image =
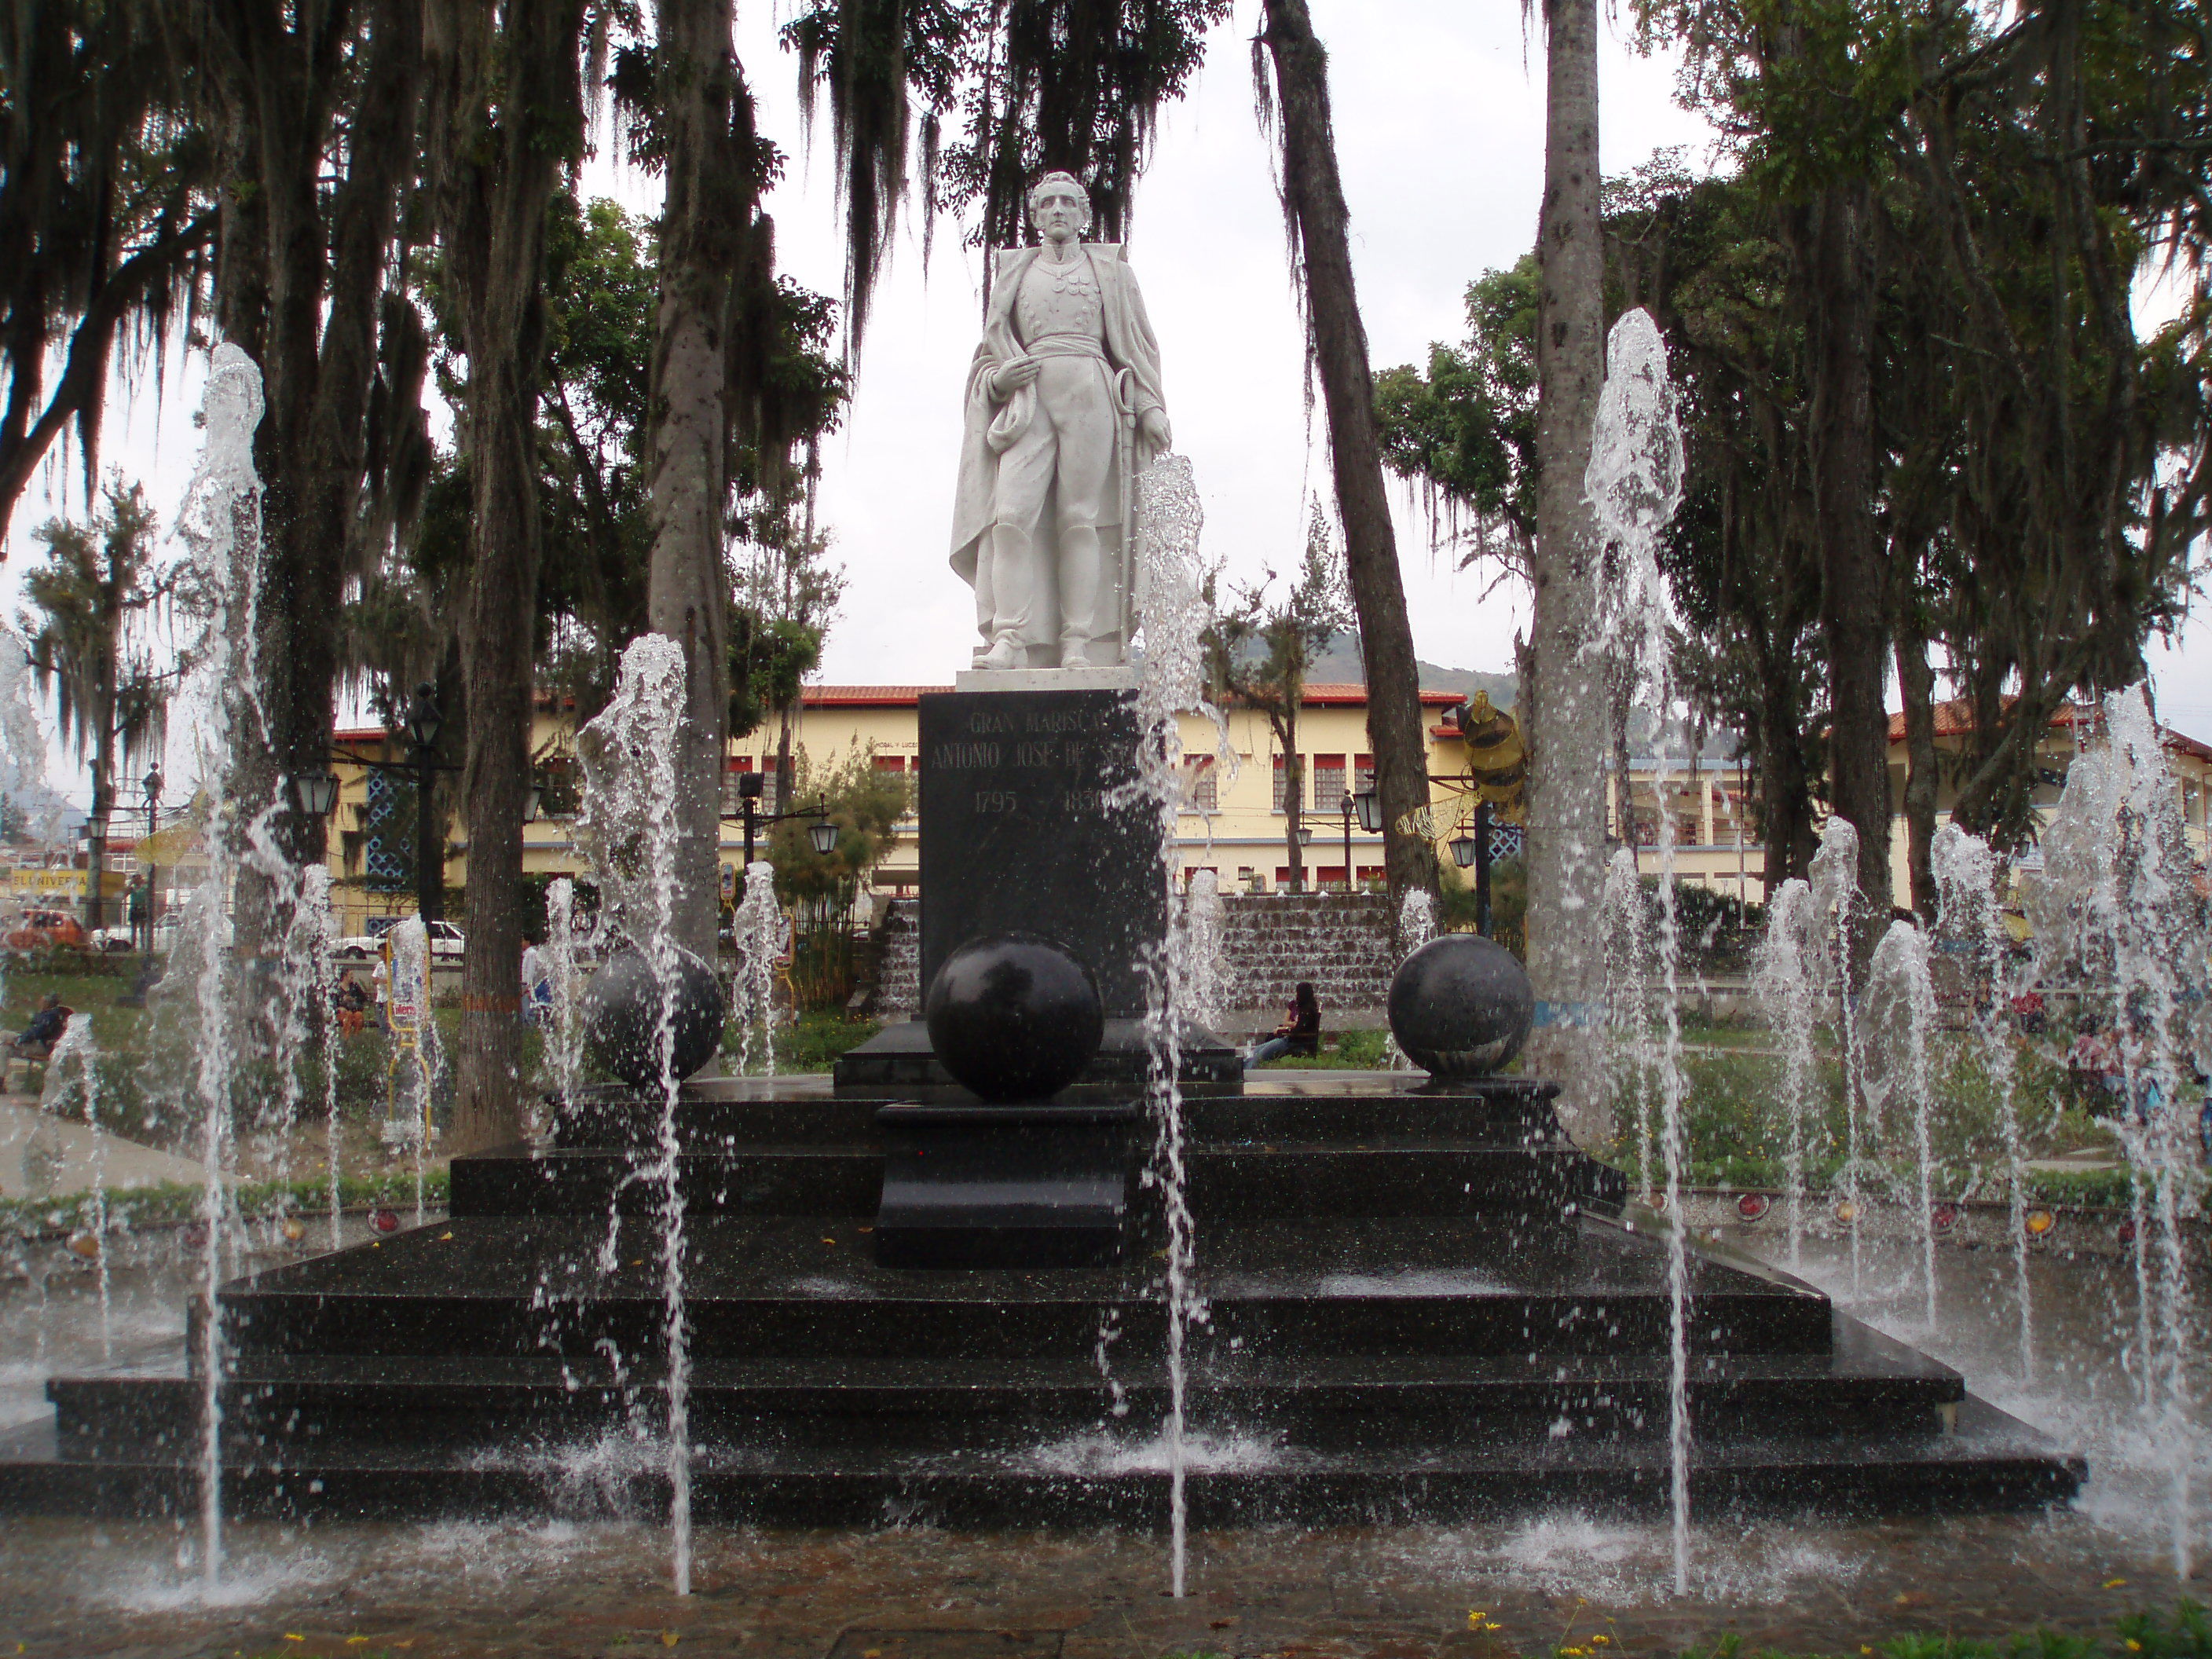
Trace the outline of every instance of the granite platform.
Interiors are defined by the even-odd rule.
[[[1379,1079],[1333,1088],[1301,1077],[1293,1091],[1194,1098],[1184,1118],[1200,1318],[1189,1329],[1188,1416],[1193,1524],[1459,1519],[1560,1503],[1654,1512],[1668,1503],[1668,1320],[1663,1247],[1621,1215],[1620,1176],[1577,1153],[1556,1128],[1545,1085],[1440,1094]],[[885,1145],[879,1109],[902,1097],[754,1082],[706,1086],[681,1103],[695,1505],[702,1518],[757,1523],[1165,1524],[1164,1224],[1138,1126],[1121,1260],[1097,1267],[918,1271],[879,1266],[872,1243]],[[647,1112],[605,1094],[561,1112],[552,1142],[454,1160],[450,1219],[238,1279],[222,1287],[225,1503],[240,1513],[289,1516],[652,1513],[665,1496],[659,1233],[638,1171],[652,1157]],[[2035,1507],[2069,1498],[2085,1471],[2042,1437],[1966,1393],[1959,1374],[1838,1313],[1817,1290],[1745,1257],[1700,1247],[1691,1256],[1692,1498],[1697,1509],[1872,1513]],[[0,1510],[125,1515],[181,1513],[195,1502],[203,1390],[188,1369],[139,1366],[54,1380],[55,1418],[0,1443]]]

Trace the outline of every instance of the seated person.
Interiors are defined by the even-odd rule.
[[[43,1060],[50,1056],[52,1046],[60,1039],[74,1011],[62,1004],[58,992],[45,995],[25,1030],[7,1043],[6,1053],[14,1057]]]
[[[1314,985],[1307,981],[1296,985],[1294,998],[1287,1008],[1285,1019],[1263,1041],[1255,1045],[1245,1059],[1248,1067],[1289,1055],[1317,1057],[1321,1024],[1321,1012]]]
[[[357,1034],[364,1029],[370,1002],[368,993],[353,975],[353,970],[343,969],[340,980],[333,993],[333,1001],[341,1033],[349,1036]]]

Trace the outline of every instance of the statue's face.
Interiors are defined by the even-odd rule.
[[[1064,185],[1056,184],[1047,186],[1031,203],[1032,221],[1042,236],[1051,243],[1065,243],[1079,237],[1088,216],[1088,204],[1081,192]]]

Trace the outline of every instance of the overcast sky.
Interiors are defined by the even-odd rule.
[[[1249,52],[1258,0],[1240,0],[1185,101],[1169,108],[1136,201],[1129,252],[1160,341],[1176,447],[1192,459],[1206,511],[1206,550],[1246,576],[1296,562],[1310,491],[1328,489],[1324,431],[1304,398],[1302,345],[1267,147],[1254,122]],[[1532,246],[1542,175],[1542,52],[1514,0],[1312,0],[1316,25],[1330,51],[1332,95],[1359,291],[1375,367],[1424,360],[1430,342],[1462,337],[1464,288],[1484,270],[1511,263]],[[981,258],[942,224],[926,272],[916,223],[903,228],[873,308],[853,408],[826,447],[820,508],[851,582],[826,649],[823,678],[842,683],[948,683],[975,641],[969,592],[946,565],[963,378],[978,333]],[[827,134],[809,163],[797,114],[792,61],[774,39],[787,0],[739,0],[739,51],[759,101],[761,126],[793,155],[789,176],[772,200],[782,269],[817,290],[839,292],[842,252]],[[1422,514],[1398,491],[1400,550],[1418,651],[1425,659],[1456,668],[1504,669],[1527,613],[1526,593],[1431,558]],[[1605,26],[1601,68],[1602,159],[1607,174],[1626,172],[1663,147],[1683,146],[1693,167],[1717,160],[1711,128],[1674,104],[1673,62],[1636,56],[1619,27]],[[201,365],[173,372],[160,410],[148,391],[111,416],[106,459],[145,482],[169,517],[191,465]],[[2191,627],[2179,652],[2153,651],[2162,715],[2197,735],[2212,738],[2212,670]],[[57,508],[52,467],[18,512],[0,594],[11,617],[33,526]],[[590,164],[584,189],[653,211],[653,184],[603,159]],[[55,766],[54,781],[79,801],[88,792],[74,763]]]

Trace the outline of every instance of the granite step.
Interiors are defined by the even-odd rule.
[[[1556,1123],[1541,1086],[1504,1078],[1481,1093],[1412,1093],[1392,1096],[1319,1091],[1295,1095],[1191,1095],[1182,1103],[1185,1140],[1194,1146],[1291,1141],[1316,1148],[1339,1143],[1352,1148],[1428,1139],[1528,1146],[1556,1138]],[[713,1080],[678,1102],[675,1121],[680,1145],[703,1151],[735,1151],[763,1146],[875,1148],[883,1145],[876,1115],[882,1107],[923,1098],[915,1090],[846,1094],[775,1094],[772,1079]],[[658,1107],[609,1091],[580,1097],[557,1114],[553,1139],[564,1151],[634,1149],[657,1157]],[[946,1091],[945,1100],[969,1099],[963,1091]]]
[[[1581,1200],[1619,1200],[1620,1182],[1566,1145],[1537,1147],[1417,1136],[1378,1136],[1366,1145],[1253,1142],[1192,1146],[1186,1150],[1187,1202],[1210,1228],[1231,1227],[1261,1219],[1358,1216],[1446,1218],[1508,1212],[1555,1218]],[[880,1200],[884,1154],[879,1150],[844,1145],[745,1146],[725,1151],[692,1150],[677,1158],[678,1188],[689,1211],[734,1215],[835,1215],[872,1218]],[[659,1184],[647,1174],[654,1161],[641,1152],[518,1146],[453,1161],[448,1206],[454,1216],[596,1215],[654,1212],[664,1201]]]
[[[1589,1216],[1533,1237],[1485,1221],[1415,1218],[1250,1224],[1201,1246],[1193,1285],[1208,1310],[1210,1339],[1259,1354],[1557,1354],[1664,1352],[1669,1327],[1663,1254],[1613,1224]],[[615,1229],[612,1272],[601,1272],[606,1224],[563,1217],[455,1215],[450,1222],[265,1272],[225,1287],[221,1298],[230,1346],[239,1352],[480,1357],[655,1352],[665,1323],[656,1222],[627,1218]],[[695,1352],[701,1358],[1090,1357],[1103,1320],[1119,1320],[1130,1353],[1159,1349],[1158,1261],[1147,1255],[1114,1268],[921,1272],[878,1267],[866,1224],[848,1218],[697,1217],[687,1229],[686,1298]],[[1778,1273],[1692,1257],[1693,1351],[1741,1355],[1827,1351],[1832,1316],[1825,1297]]]
[[[1196,1431],[1216,1435],[1264,1434],[1283,1445],[1328,1449],[1437,1449],[1484,1436],[1637,1437],[1667,1432],[1670,1367],[1664,1354],[1260,1356],[1213,1343],[1192,1355],[1186,1407]],[[689,1400],[692,1431],[702,1443],[952,1448],[1164,1417],[1170,1389],[1158,1357],[1102,1370],[1095,1358],[1014,1360],[873,1356],[830,1360],[768,1358],[706,1359],[692,1370]],[[228,1370],[222,1400],[225,1437],[239,1449],[363,1437],[447,1443],[507,1437],[570,1437],[664,1419],[665,1374],[656,1367],[613,1365],[605,1356],[403,1358],[246,1352]],[[1832,1352],[1698,1358],[1686,1389],[1695,1433],[1708,1438],[1934,1424],[1966,1396],[1960,1376],[1849,1319],[1838,1319]],[[53,1382],[61,1445],[70,1456],[111,1459],[182,1454],[199,1445],[204,1397],[179,1355],[165,1373],[139,1368]]]
[[[1169,1522],[1169,1455],[1153,1424],[961,1450],[708,1445],[690,1461],[693,1516],[709,1523],[857,1527],[922,1523],[963,1527],[1109,1525],[1163,1530]],[[1188,1441],[1184,1492],[1194,1527],[1462,1521],[1572,1505],[1604,1513],[1662,1515],[1670,1499],[1665,1439],[1565,1436],[1500,1436],[1419,1449],[1300,1449],[1260,1435]],[[612,1432],[556,1443],[365,1442],[242,1448],[225,1457],[223,1501],[233,1516],[331,1520],[526,1515],[660,1518],[669,1500],[665,1450],[648,1436]],[[1969,1395],[1942,1425],[1692,1442],[1691,1498],[1694,1515],[1899,1513],[2045,1506],[2069,1499],[2086,1471],[2024,1425]],[[0,1437],[0,1511],[143,1516],[190,1514],[198,1503],[198,1463],[189,1456],[68,1460],[50,1424]]]

